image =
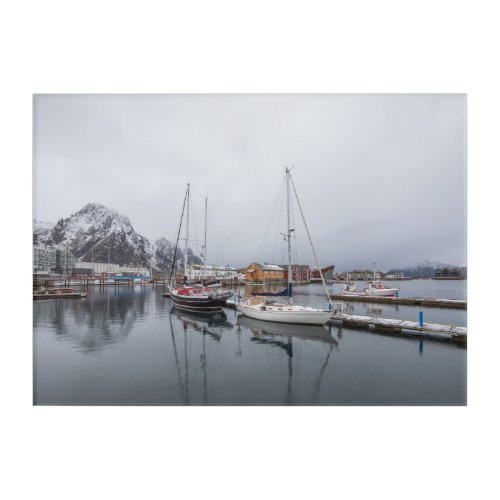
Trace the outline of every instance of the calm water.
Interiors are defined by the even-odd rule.
[[[392,336],[351,329],[272,324],[248,319],[229,309],[217,318],[205,318],[172,309],[171,300],[160,297],[162,288],[127,286],[90,289],[86,300],[55,300],[34,302],[34,404],[89,405],[431,405],[466,405],[466,349],[450,344]],[[442,282],[424,280],[398,283],[403,295],[426,296],[465,298],[465,282]],[[350,312],[418,320],[418,307],[350,303],[344,303]],[[426,321],[466,325],[466,311],[424,308]],[[325,302],[320,285],[296,286],[296,302],[321,305]]]

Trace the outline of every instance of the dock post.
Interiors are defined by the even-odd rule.
[[[422,328],[423,328],[424,325],[423,312],[421,309],[419,312],[419,327]]]

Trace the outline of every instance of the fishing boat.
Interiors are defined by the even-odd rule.
[[[399,292],[399,288],[395,287],[388,287],[379,280],[378,281],[375,269],[375,264],[374,262],[373,280],[368,282],[366,287],[363,290],[359,291],[356,289],[356,285],[348,280],[348,274],[347,277],[347,282],[343,290],[342,294],[346,296],[380,296],[391,297],[397,296]]]
[[[284,302],[268,294],[246,298],[238,300],[236,307],[239,312],[251,318],[261,320],[280,323],[303,324],[312,324],[323,325],[332,317],[333,305],[330,299],[324,278],[322,274],[303,214],[302,210],[293,181],[290,174],[290,170],[287,166],[286,171],[287,215],[287,232],[286,237],[288,249],[288,280],[286,291],[280,292],[288,297],[288,301]],[[293,296],[291,250],[291,242],[293,229],[290,226],[291,198],[291,184],[292,184],[299,209],[306,229],[314,256],[325,288],[326,296],[329,303],[327,308],[319,309],[293,304]]]
[[[354,282],[349,280],[349,274],[347,271],[346,276],[346,282],[343,288],[343,291],[346,292],[355,292],[356,290],[356,286]]]

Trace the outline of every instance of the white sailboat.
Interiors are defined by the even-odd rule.
[[[287,231],[288,253],[288,278],[287,293],[288,299],[287,303],[280,302],[273,298],[268,296],[258,296],[239,300],[236,305],[238,311],[251,318],[267,321],[283,323],[300,324],[311,324],[324,325],[331,317],[333,312],[333,308],[319,264],[314,249],[298,198],[294,184],[293,186],[296,198],[316,261],[329,303],[327,308],[323,309],[318,309],[310,307],[293,304],[292,293],[291,240],[292,232],[295,230],[290,228],[290,209],[291,199],[290,184],[291,178],[289,168],[286,168],[287,206]]]

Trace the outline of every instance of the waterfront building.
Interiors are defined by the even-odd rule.
[[[403,272],[398,272],[396,273],[390,273],[392,274],[386,273],[388,274],[381,273],[381,279],[390,280],[400,280],[406,279]]]
[[[189,280],[193,282],[200,281],[203,279],[209,280],[232,281],[242,281],[246,278],[234,268],[229,266],[222,266],[206,265],[192,264],[187,270],[187,276]]]
[[[75,262],[74,256],[68,251],[59,249],[53,246],[49,246],[44,244],[37,243],[33,245],[33,274],[66,274],[73,266]]]
[[[69,252],[66,250],[55,249],[55,267],[52,271],[56,274],[67,274],[70,270],[75,264],[75,257]]]
[[[77,261],[72,268],[72,275],[81,274],[87,274],[100,275],[104,273],[110,273],[118,275],[120,274],[139,275],[149,276],[151,272],[151,268],[148,268],[136,266],[128,266],[109,263],[95,262]]]
[[[270,264],[266,264],[252,263],[244,269],[243,273],[246,277],[249,282],[257,283],[272,282],[284,282],[287,278],[285,269],[277,265]]]
[[[42,244],[33,244],[33,274],[49,274],[52,269],[56,267],[56,257],[55,248]]]
[[[326,282],[327,281],[328,282],[333,281],[334,275],[334,271],[335,265],[331,265],[321,268],[321,271]],[[321,279],[320,273],[318,268],[316,267],[312,267],[310,273],[310,277],[311,281],[320,281]]]
[[[435,272],[435,278],[461,278],[463,277],[461,269],[457,267],[458,268],[446,268],[436,269]]]
[[[298,283],[305,283],[310,282],[311,278],[311,266],[307,265],[292,264],[292,281]],[[279,266],[285,269],[285,276],[288,281],[288,264],[283,264]]]

